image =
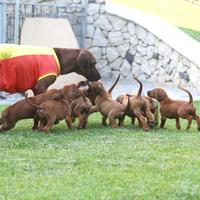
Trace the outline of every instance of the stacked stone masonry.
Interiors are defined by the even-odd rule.
[[[146,29],[135,23],[110,14],[106,12],[104,2],[99,3],[88,3],[87,15],[87,48],[95,55],[99,65],[99,70],[102,76],[106,76],[111,77],[116,76],[120,73],[125,78],[132,78],[134,76],[138,77],[141,81],[157,82],[162,83],[168,83],[188,88],[193,87],[199,88],[200,84],[199,82],[200,72],[200,68],[177,52]]]

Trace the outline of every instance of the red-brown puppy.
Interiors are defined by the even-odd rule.
[[[121,120],[123,116],[124,112],[124,107],[118,102],[112,99],[111,95],[109,94],[108,93],[104,87],[102,82],[98,81],[90,83],[89,84],[89,88],[96,93],[97,96],[95,100],[95,106],[92,107],[90,113],[96,112],[100,112],[102,115],[102,125],[106,125],[106,120],[108,116],[110,124],[113,128],[117,127],[116,120],[117,119],[119,119],[119,123],[121,127]]]
[[[40,123],[39,130],[42,131],[49,132],[55,122],[65,119],[66,122],[69,129],[70,128],[71,130],[71,122],[72,124],[71,115],[71,108],[70,104],[67,100],[63,99],[59,100],[50,100],[45,102],[40,105],[39,106],[35,105],[37,108],[37,116],[39,119]]]
[[[146,96],[142,96],[143,100],[142,102],[141,100],[141,104],[144,104],[142,111],[143,116],[146,118],[147,118],[148,125],[151,127],[158,124],[158,102],[152,98]],[[135,121],[135,116],[132,107],[130,103],[130,98],[136,96],[134,95],[125,94],[123,95],[118,96],[116,100],[122,104],[126,107],[125,111],[125,115],[129,116],[131,119],[132,124],[134,125]],[[149,109],[150,111],[152,114],[149,114]],[[139,123],[141,122],[138,119]],[[153,114],[153,116],[151,115]]]
[[[135,118],[135,117],[138,119],[140,127],[144,130],[147,131],[149,130],[149,127],[145,119],[145,116],[150,124],[154,125],[155,124],[154,119],[154,115],[151,113],[149,105],[147,103],[146,99],[141,96],[142,90],[143,87],[141,82],[136,78],[134,77],[135,80],[139,83],[140,87],[138,91],[137,95],[120,95],[117,99],[117,101],[124,105],[126,109],[125,110],[123,119],[124,121],[125,115],[126,115],[130,116],[132,120],[132,124],[134,124]]]
[[[78,86],[75,84],[68,84],[70,85],[66,85],[61,89],[59,91],[61,95],[62,96],[58,99],[58,97],[56,100],[62,100],[60,99],[66,100],[69,104],[75,99],[80,97],[81,96],[80,93]],[[40,104],[35,104],[32,100],[31,98],[27,98],[26,101],[30,106],[36,109],[39,108]],[[38,124],[40,120],[40,117],[39,119],[38,115],[37,113],[34,117],[34,125],[33,130],[36,130],[38,128]],[[55,123],[58,123],[59,121],[60,120],[56,120]],[[52,103],[54,103],[54,101],[50,103],[54,104]],[[33,96],[32,98],[34,98]],[[55,100],[55,98],[53,99]],[[48,102],[47,100],[46,102]]]
[[[77,127],[78,129],[83,128],[85,128],[87,124],[88,117],[89,115],[90,109],[92,106],[92,104],[89,98],[88,98],[83,95],[82,96],[72,101],[71,103],[72,115],[71,113],[72,122],[74,122],[76,117],[80,118],[79,119],[79,123]]]
[[[188,90],[184,89],[181,89],[188,93],[189,97],[189,102],[185,101],[175,100],[170,99],[167,94],[164,90],[160,88],[157,88],[147,92],[148,96],[155,99],[160,102],[161,123],[160,126],[163,129],[167,118],[176,120],[176,127],[179,131],[181,129],[180,124],[179,118],[187,119],[188,121],[187,129],[189,129],[191,125],[191,123],[193,119],[196,120],[197,124],[198,130],[200,130],[200,122],[199,118],[196,114],[196,110],[193,104],[193,98],[191,94]]]
[[[95,106],[95,100],[97,96],[96,92],[95,91],[90,89],[91,88],[86,88],[88,89],[83,89],[82,92],[85,96],[89,98],[93,106],[94,104]],[[109,96],[112,97],[112,91],[118,82],[120,78],[120,74],[119,74],[116,80],[113,84],[109,89],[107,92],[107,95],[111,95]],[[78,87],[84,86],[88,85],[86,86],[89,86],[89,82],[87,81],[82,81],[78,83]]]

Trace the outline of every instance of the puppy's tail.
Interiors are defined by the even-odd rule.
[[[143,87],[142,82],[141,84],[141,80],[140,82],[136,77],[132,77],[139,83],[140,87],[136,96],[138,97],[141,96],[142,91]]]
[[[0,125],[4,125],[3,126],[7,124],[8,120],[8,117],[9,113],[7,109],[6,109],[2,112],[0,120]],[[0,130],[0,132],[1,132],[1,131]]]
[[[36,109],[43,109],[43,108],[31,102],[30,97],[29,99],[26,95],[26,101],[28,105]]]
[[[193,98],[191,93],[187,90],[181,87],[179,87],[179,88],[187,93],[188,93],[189,97],[189,101],[188,104],[192,104],[193,102]]]
[[[112,85],[108,91],[108,92],[110,95],[112,91],[118,82],[120,78],[120,74],[119,74],[116,80],[113,85]]]

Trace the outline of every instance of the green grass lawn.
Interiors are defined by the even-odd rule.
[[[112,1],[129,5],[147,12],[152,13],[158,15],[167,20],[173,24],[178,27],[192,37],[197,40],[200,41],[200,5],[196,5],[191,3],[184,0],[112,0]]]
[[[193,122],[191,130],[187,131],[175,131],[175,120],[167,121],[165,130],[155,129],[147,133],[136,127],[131,127],[129,119],[126,120],[126,128],[113,129],[109,127],[103,127],[99,126],[100,118],[99,114],[93,114],[89,120],[89,127],[85,130],[77,130],[74,125],[73,129],[69,131],[63,121],[54,127],[51,134],[47,134],[31,131],[32,120],[26,120],[19,122],[15,128],[3,134],[0,134],[0,199],[14,199],[41,200],[54,199],[81,200],[85,199],[126,200],[140,199],[144,200],[157,199],[168,200],[196,199],[200,199],[200,133],[196,129],[196,124]],[[182,128],[186,128],[186,122],[181,120]],[[200,102],[196,102],[199,112],[200,110]],[[0,110],[6,107],[1,106]]]

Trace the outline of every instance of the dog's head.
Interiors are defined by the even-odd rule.
[[[81,92],[82,90],[83,94],[84,92],[89,90],[89,87],[87,81],[80,81],[77,85],[77,86]]]
[[[96,61],[93,55],[92,54],[92,53],[85,49],[82,49],[79,54],[77,60],[77,61],[79,65],[80,70],[80,74],[84,76],[90,81],[96,81],[100,79],[101,77],[96,67]]]
[[[163,89],[159,88],[156,88],[152,90],[147,92],[147,95],[150,97],[155,99],[160,102],[160,101],[164,100],[167,96],[167,94]]]
[[[130,99],[128,99],[132,96],[130,94],[130,97],[127,93],[126,95],[121,95],[116,98],[116,102],[117,101],[121,104],[122,104],[126,111],[127,108],[128,110],[129,108],[129,103]]]
[[[102,94],[106,93],[106,91],[105,87],[104,87],[102,82],[100,81],[96,81],[92,82],[87,82],[87,83],[89,87],[89,91],[94,92],[97,96]]]
[[[67,100],[71,101],[75,99],[80,97],[80,91],[76,84],[69,84],[71,85],[66,85],[61,89],[60,90],[64,99],[69,99]]]

